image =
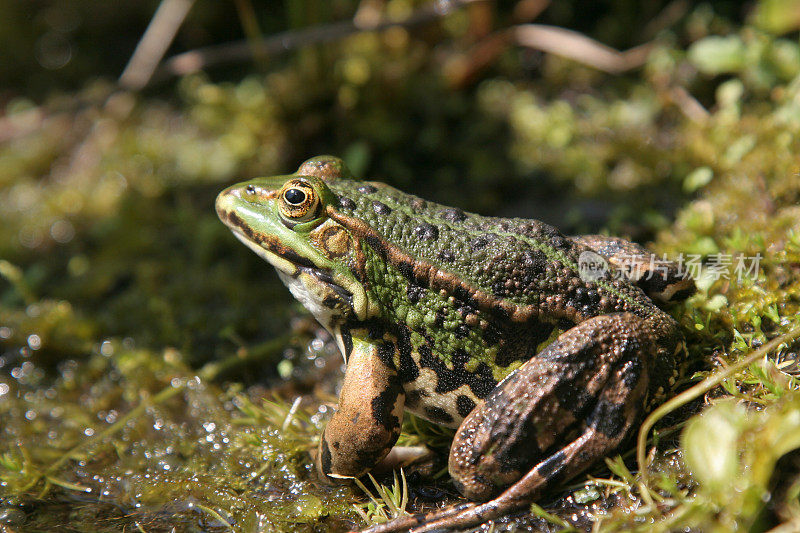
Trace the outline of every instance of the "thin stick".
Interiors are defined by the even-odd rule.
[[[169,47],[195,0],[162,0],[151,21],[119,79],[119,84],[126,89],[138,90],[146,86],[149,82],[159,63]]]
[[[700,102],[695,98],[683,87],[679,86],[675,86],[669,91],[669,95],[673,102],[686,117],[695,122],[700,123],[704,123],[710,118],[710,114]]]
[[[537,24],[525,24],[512,28],[514,39],[517,44],[571,59],[578,62],[605,72],[616,74],[640,67],[644,64],[653,46],[650,42],[622,52],[607,46],[584,35],[574,31],[552,26]]]
[[[355,33],[369,31],[381,31],[394,27],[413,27],[434,21],[468,4],[489,0],[452,0],[448,2],[434,2],[433,5],[418,9],[402,20],[391,20],[385,19],[374,21],[362,18],[298,30],[285,32],[262,38],[257,41],[239,41],[201,48],[173,56],[164,62],[153,77],[154,81],[160,81],[173,77],[195,73],[209,67],[249,60],[255,52],[265,56],[287,52],[298,47],[335,41]]]
[[[153,81],[161,81],[173,77],[195,73],[210,67],[249,60],[255,55],[265,56],[283,53],[300,47],[339,40],[355,33],[367,31],[382,31],[392,27],[414,27],[433,21],[465,5],[488,0],[454,0],[443,5],[435,2],[432,7],[420,8],[403,20],[374,19],[370,17],[361,17],[351,20],[294,31],[290,31],[252,41],[239,41],[197,49],[174,56],[164,62],[153,77]],[[507,30],[516,44],[568,58],[605,72],[616,74],[637,68],[644,64],[653,46],[648,43],[623,51],[616,50],[577,32],[561,28],[538,24],[525,24],[512,27]]]

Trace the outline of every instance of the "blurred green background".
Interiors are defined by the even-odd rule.
[[[248,177],[291,172],[306,158],[323,153],[340,154],[357,174],[439,202],[486,214],[540,218],[570,233],[602,231],[640,241],[659,253],[763,258],[756,278],[724,279],[703,270],[697,296],[672,311],[685,330],[698,380],[733,363],[770,339],[797,328],[800,297],[800,40],[800,2],[795,0],[727,1],[508,1],[316,0],[193,2],[178,0],[132,2],[0,0],[0,531],[342,531],[387,518],[392,510],[355,487],[327,488],[315,482],[308,453],[336,402],[340,357],[324,331],[295,303],[268,266],[234,240],[215,215],[212,202],[219,189]],[[649,492],[643,496],[628,446],[620,459],[544,498],[541,507],[501,521],[499,528],[697,530],[800,528],[800,480],[796,450],[800,445],[797,351],[790,343],[762,364],[749,367],[666,420],[654,441]],[[428,462],[406,471],[412,511],[459,500],[445,474],[448,434],[414,418],[404,427],[403,443],[428,445],[436,452]],[[155,71],[128,66],[138,43],[156,44],[138,57]],[[151,21],[165,24],[152,42],[143,37]],[[169,27],[168,9],[187,10]]]

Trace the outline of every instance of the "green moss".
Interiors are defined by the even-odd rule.
[[[202,75],[185,78],[164,97],[127,95],[99,81],[38,106],[22,98],[8,102],[2,126],[11,132],[0,144],[0,487],[0,523],[26,531],[50,531],[65,524],[77,531],[260,530],[341,531],[363,523],[354,506],[367,500],[358,488],[323,486],[314,475],[310,453],[335,402],[341,359],[326,334],[296,306],[266,265],[239,245],[215,218],[212,198],[225,184],[252,176],[290,171],[304,158],[321,153],[341,153],[355,173],[387,181],[416,194],[481,212],[559,218],[569,231],[597,230],[596,211],[610,232],[652,242],[652,249],[672,257],[697,255],[699,294],[672,310],[687,337],[693,371],[683,387],[729,367],[769,340],[800,326],[800,86],[797,42],[775,35],[797,27],[781,2],[762,1],[752,20],[739,25],[702,6],[660,34],[643,70],[615,78],[549,55],[533,78],[518,53],[509,49],[471,83],[456,76],[471,39],[469,16],[456,12],[432,33],[399,31],[360,34],[318,50],[307,48],[269,65],[268,73],[217,83]],[[521,527],[624,529],[761,530],[800,519],[797,428],[800,411],[796,342],[743,369],[657,425],[648,442],[648,486],[643,489],[631,448],[541,502],[531,516],[512,519]],[[400,444],[429,446],[436,452],[421,464],[406,469],[410,511],[458,500],[444,470],[451,433],[409,416]],[[634,14],[609,7],[607,34],[622,35]],[[739,278],[733,268],[758,254],[759,268]],[[374,501],[362,510],[372,521],[384,516]],[[712,266],[730,260],[729,277],[715,276]],[[569,209],[550,209],[567,194]],[[390,2],[393,10],[409,9],[408,2]],[[568,19],[554,6],[553,21]]]

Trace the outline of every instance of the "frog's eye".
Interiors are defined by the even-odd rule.
[[[296,188],[291,188],[284,191],[283,198],[286,203],[295,206],[300,206],[306,201],[307,197],[306,193],[302,189]]]
[[[308,181],[300,179],[295,179],[286,183],[279,194],[279,209],[281,214],[287,219],[293,222],[302,222],[310,220],[319,215],[321,204],[319,195]]]

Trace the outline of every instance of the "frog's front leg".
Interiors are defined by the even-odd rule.
[[[392,344],[372,343],[354,338],[337,410],[327,425],[320,440],[316,463],[320,474],[334,478],[346,478],[357,477],[365,473],[389,453],[400,433],[405,397],[397,372],[386,365],[380,357],[384,352],[395,349]]]
[[[468,505],[402,519],[368,529],[370,533],[412,530],[416,533],[430,530],[463,528],[484,522],[528,505],[547,487],[576,475],[601,458],[613,452],[629,434],[645,403],[656,346],[647,321],[628,313],[621,313],[595,317],[577,325],[561,335],[551,344],[500,383],[494,391],[465,418],[456,434],[451,450],[449,468],[455,484],[464,495],[473,500],[491,500],[485,503]]]

